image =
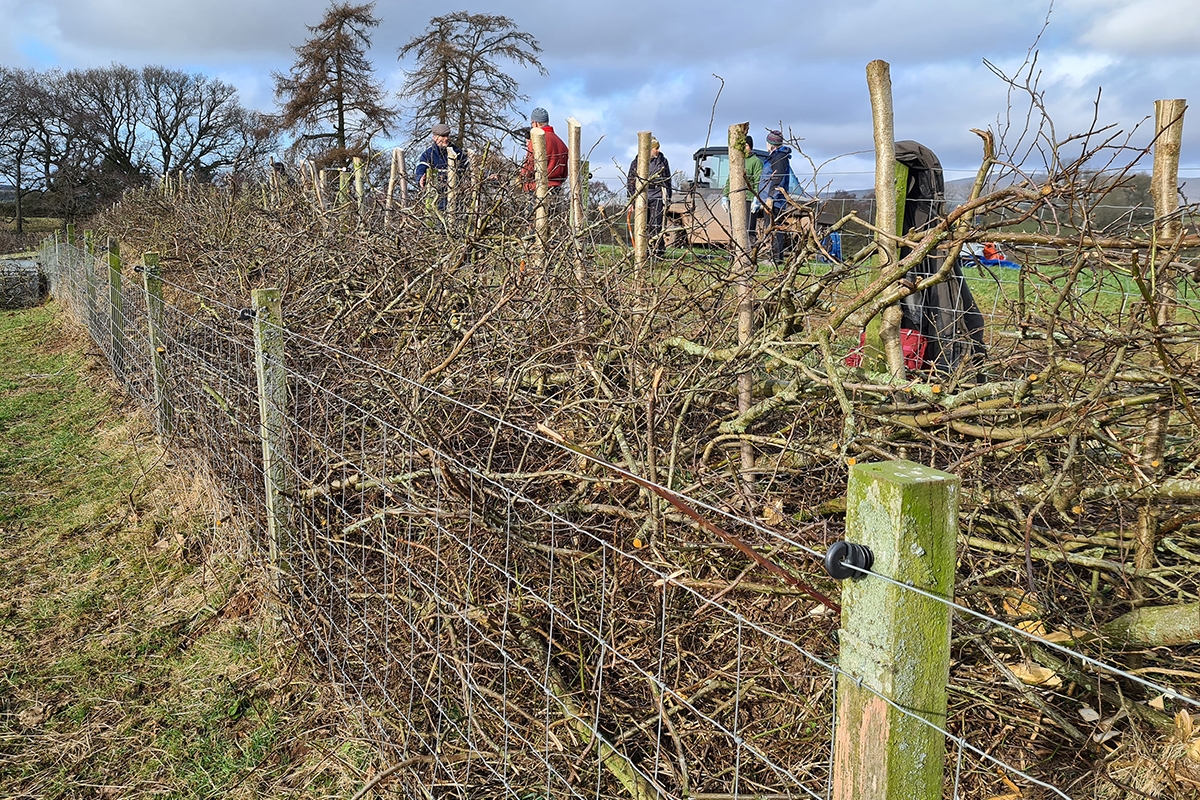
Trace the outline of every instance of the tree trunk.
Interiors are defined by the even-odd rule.
[[[21,159],[19,155],[16,161],[15,176],[15,232],[19,235],[23,233],[23,197],[22,178]]]

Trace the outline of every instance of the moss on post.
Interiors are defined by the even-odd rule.
[[[893,579],[897,584],[872,575],[845,581],[841,623],[833,791],[834,800],[932,799],[941,797],[945,743],[940,729],[945,729],[951,616],[948,605],[904,588],[904,583],[946,600],[952,599],[960,480],[955,476],[909,462],[900,461],[852,467],[848,491],[847,540],[870,548],[874,554],[873,572]]]

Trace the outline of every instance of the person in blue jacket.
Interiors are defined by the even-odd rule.
[[[766,223],[769,231],[782,222],[782,218],[788,208],[787,193],[795,181],[790,165],[791,148],[783,145],[783,137],[780,131],[770,130],[766,138],[768,154],[763,160],[763,166],[758,188],[758,198],[767,216]],[[779,230],[774,230],[772,245],[772,258],[777,265],[783,262],[787,245],[787,234]]]
[[[465,173],[467,157],[450,144],[450,127],[442,122],[432,126],[431,133],[434,143],[422,153],[414,177],[421,189],[434,192],[437,199],[437,209],[445,210],[447,203],[446,178],[449,168],[449,159],[452,152],[457,156],[457,170],[461,181]]]

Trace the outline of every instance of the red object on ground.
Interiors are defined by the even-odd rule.
[[[902,328],[900,332],[902,349],[904,355],[905,369],[910,370],[919,370],[925,367],[925,355],[927,344],[927,338],[916,330]],[[865,330],[860,336],[860,346],[848,354],[844,360],[846,365],[852,367],[861,367],[863,350],[865,346]]]

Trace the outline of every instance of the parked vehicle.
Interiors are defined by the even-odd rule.
[[[694,168],[693,178],[682,182],[666,212],[665,232],[672,246],[702,245],[724,247],[731,243],[730,209],[723,203],[729,175],[728,147],[704,147],[693,154]],[[811,229],[819,212],[818,200],[796,193],[795,202],[800,206],[791,208],[783,223],[784,229],[797,233]],[[767,152],[755,149],[754,153],[765,159]]]

